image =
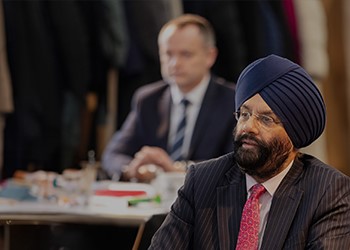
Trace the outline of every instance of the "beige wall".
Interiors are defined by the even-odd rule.
[[[327,141],[328,163],[349,175],[350,175],[350,166],[349,161],[350,157],[349,142],[350,135],[349,134],[349,97],[349,84],[346,67],[346,51],[349,50],[345,45],[350,43],[345,41],[349,35],[345,36],[345,19],[349,14],[349,0],[323,0],[327,17],[328,35],[328,48],[330,63],[330,68],[329,75],[324,83],[324,93],[327,106]]]
[[[349,80],[350,78],[350,30],[348,26],[349,25],[344,25],[343,29],[344,35],[345,44],[349,46],[347,46],[345,47],[345,51],[346,65],[345,65],[347,76],[346,74],[348,82]],[[343,12],[344,18],[343,16],[344,23],[349,24],[350,20],[350,1],[347,0],[343,2]],[[347,95],[350,96],[350,84],[348,83],[347,86]],[[348,108],[350,108],[350,100],[348,100]]]
[[[348,26],[350,22],[350,1],[346,0],[343,0],[343,9],[344,13],[343,22],[345,24],[343,28],[345,44],[346,44],[345,49],[345,62],[346,80],[346,84],[347,88],[346,90],[347,96],[346,101],[347,99],[347,121],[348,129],[349,131],[350,117],[350,30]],[[350,140],[350,132],[348,132],[347,137],[347,148],[346,153],[347,157],[346,161],[346,168],[348,175],[350,172],[350,146],[349,148]]]

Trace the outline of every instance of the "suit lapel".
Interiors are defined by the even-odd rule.
[[[168,136],[170,117],[170,111],[172,99],[170,93],[170,89],[171,88],[167,87],[160,99],[159,102],[158,108],[159,116],[159,125],[157,129],[157,137],[159,138],[160,142],[160,146],[165,149],[167,149]]]
[[[261,249],[282,249],[284,243],[296,212],[301,200],[303,195],[303,191],[295,187],[294,183],[299,177],[302,172],[303,168],[301,163],[296,160],[293,165],[289,172],[283,180],[274,195],[272,202],[266,227],[264,234],[262,245]]]
[[[226,175],[228,182],[228,184],[221,186],[217,188],[217,219],[219,227],[218,228],[220,249],[231,249],[234,245],[235,247],[240,225],[240,220],[243,207],[247,197],[245,180],[244,175],[240,171],[237,166],[233,166],[230,170]]]

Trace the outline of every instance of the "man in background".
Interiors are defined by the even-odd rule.
[[[137,90],[133,98],[132,109],[122,127],[113,137],[106,147],[102,157],[102,164],[104,169],[112,179],[147,181],[154,177],[155,170],[161,168],[164,172],[185,171],[189,161],[199,161],[222,155],[233,150],[230,136],[236,123],[233,117],[234,105],[234,85],[212,75],[210,70],[215,62],[218,53],[215,44],[215,35],[212,27],[206,19],[196,15],[187,14],[174,19],[165,24],[159,34],[158,41],[162,76],[164,80],[144,86]]]

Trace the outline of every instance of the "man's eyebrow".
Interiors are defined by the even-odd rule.
[[[267,115],[271,115],[276,116],[276,115],[271,109],[269,110],[265,110],[259,111],[258,109],[257,113]],[[250,111],[251,111],[251,109],[248,105],[244,104],[240,107],[246,109]]]
[[[243,108],[250,110],[251,109],[247,106],[249,105],[244,104],[240,107]]]
[[[268,115],[275,115],[275,113],[271,110],[265,110],[257,113]]]

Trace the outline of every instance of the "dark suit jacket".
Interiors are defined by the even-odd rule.
[[[143,145],[156,146],[167,150],[170,116],[171,98],[169,85],[161,81],[141,87],[134,95],[132,106],[132,110],[128,116],[120,131],[116,133],[108,144],[103,155],[102,160],[103,167],[107,172],[111,176],[120,174],[123,165],[128,164],[136,152],[140,150]],[[200,109],[193,133],[188,156],[188,160],[196,161],[205,160],[222,155],[232,151],[232,133],[236,123],[233,114],[235,109],[234,104],[234,88],[228,86],[221,80],[214,77],[210,81]]]
[[[350,249],[350,178],[344,175],[313,157],[308,155],[302,155],[294,163],[276,191],[273,198],[263,239],[261,249],[267,250],[292,249]],[[200,163],[195,166],[191,166],[187,174],[184,186],[179,190],[178,197],[163,224],[154,236],[150,249],[235,249],[242,211],[247,196],[245,178],[244,174],[238,168],[231,153],[216,159]]]

